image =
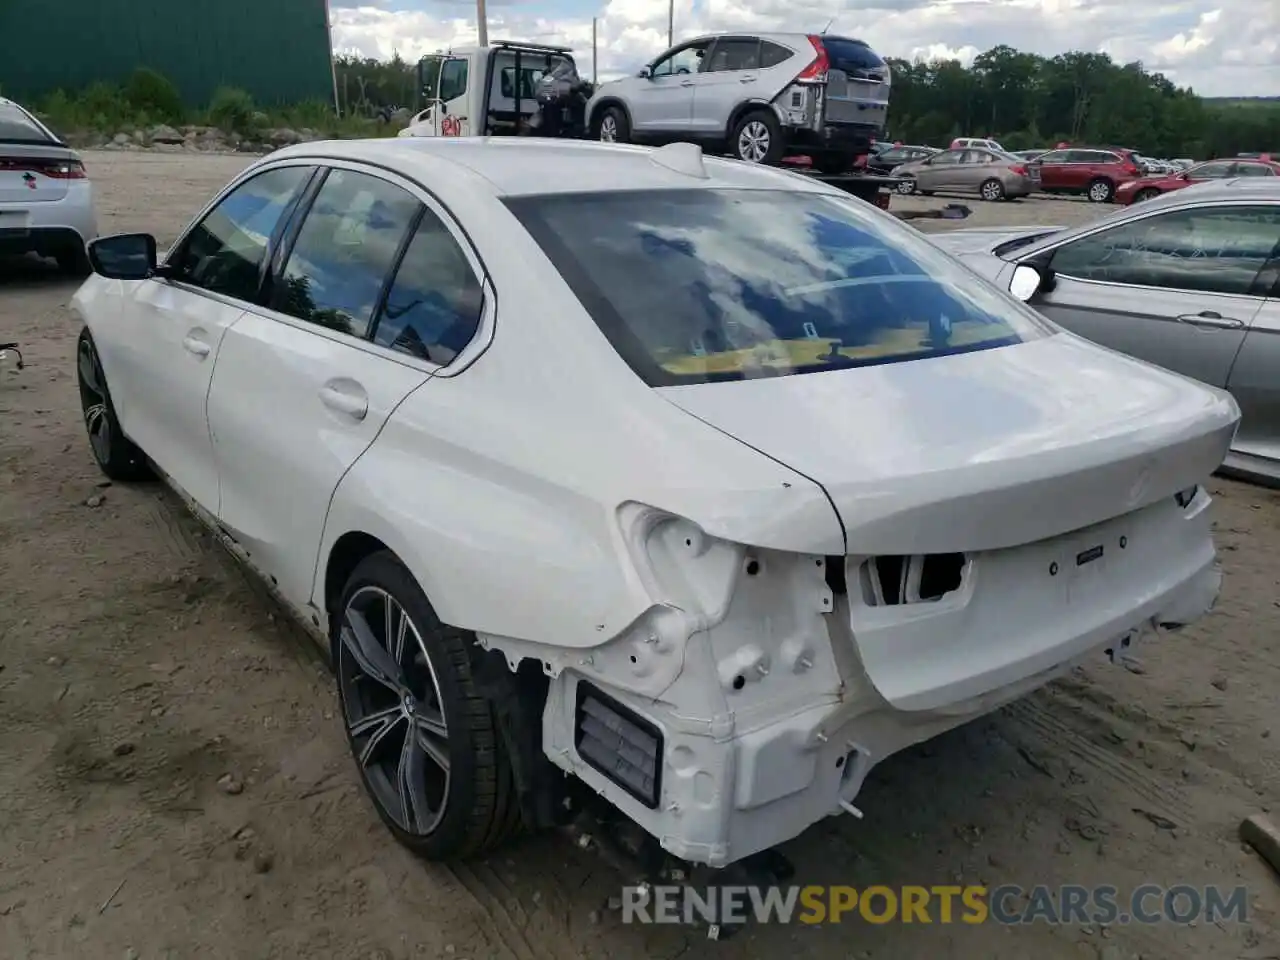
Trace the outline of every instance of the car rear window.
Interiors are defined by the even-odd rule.
[[[865,42],[849,39],[823,36],[822,41],[832,68],[843,71],[880,69],[886,66],[884,62]]]
[[[11,103],[0,103],[0,142],[41,143],[55,142],[25,111]]]
[[[916,360],[1006,346],[1053,332],[1034,313],[997,292],[917,233],[851,198],[807,192],[716,189],[688,189],[517,197],[506,201],[625,361],[651,386],[791,375]]]

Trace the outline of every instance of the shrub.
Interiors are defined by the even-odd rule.
[[[255,105],[251,95],[242,89],[229,87],[219,87],[212,97],[208,111],[208,118],[211,124],[227,132],[235,132],[243,134],[251,132],[254,126]]]
[[[136,113],[167,123],[181,123],[185,112],[183,102],[177,87],[163,75],[151,69],[143,67],[135,70],[124,87],[123,97]]]

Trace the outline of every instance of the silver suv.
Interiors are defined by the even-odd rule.
[[[708,35],[689,40],[668,50],[634,76],[601,85],[586,108],[590,131],[600,140],[659,144],[680,141],[697,142],[745,161],[775,163],[790,155],[808,155],[817,169],[830,173],[848,172],[856,158],[869,152],[871,141],[884,130],[890,90],[890,71],[883,59],[861,40],[825,35],[768,33]]]

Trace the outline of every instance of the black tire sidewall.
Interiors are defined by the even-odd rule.
[[[776,116],[770,110],[757,109],[749,111],[738,120],[732,131],[729,146],[730,155],[741,162],[756,163],[763,165],[774,165],[781,161],[784,153],[781,126]],[[770,145],[765,157],[758,161],[752,161],[742,158],[738,151],[738,142],[742,131],[747,125],[757,121],[762,122],[767,128],[770,138]]]
[[[623,109],[615,105],[611,105],[605,109],[601,115],[600,125],[602,129],[604,119],[608,117],[614,118],[617,133],[614,142],[619,143],[627,143],[630,139],[630,130],[627,115]],[[599,139],[599,131],[597,131],[597,139]]]
[[[83,410],[85,400],[79,367],[79,356],[82,345],[88,345],[92,353],[101,390],[101,399],[105,408],[104,415],[107,419],[110,438],[108,456],[105,461],[99,457],[97,451],[90,442],[90,452],[99,468],[109,479],[125,482],[144,479],[150,476],[150,466],[142,452],[125,436],[114,408],[105,374],[92,334],[87,327],[82,329],[77,340],[76,357],[77,386],[81,401],[81,420],[87,431]]]
[[[467,708],[466,684],[470,681],[469,670],[464,678],[456,667],[456,650],[424,593],[407,569],[389,552],[379,552],[368,557],[359,564],[344,587],[330,624],[330,643],[343,728],[368,799],[387,828],[405,846],[431,860],[445,860],[467,846],[471,838],[472,815],[477,799],[477,775],[483,761],[475,747],[476,718]],[[389,593],[407,614],[421,636],[439,685],[445,722],[449,735],[450,778],[445,814],[431,834],[423,836],[405,832],[378,803],[365,780],[365,771],[359,768],[358,753],[346,720],[347,710],[336,671],[340,668],[339,649],[342,612],[355,591],[373,585]]]

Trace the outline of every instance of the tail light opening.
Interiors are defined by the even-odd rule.
[[[797,82],[825,83],[830,66],[830,61],[824,44],[819,36],[809,34],[807,38],[814,49],[815,58],[796,78]]]
[[[0,158],[0,171],[11,172],[28,172],[41,175],[51,179],[62,180],[77,180],[86,179],[87,175],[83,165],[80,161],[64,160],[46,160],[17,157],[19,158]]]

